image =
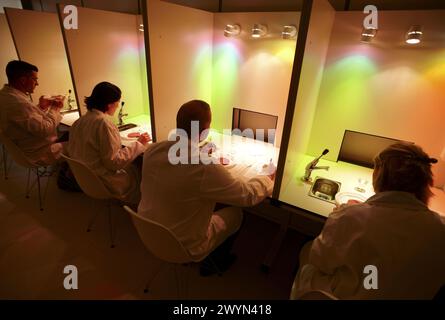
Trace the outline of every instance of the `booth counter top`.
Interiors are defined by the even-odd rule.
[[[71,127],[76,120],[80,118],[79,112],[77,109],[70,112],[63,113],[62,115],[62,119],[60,123],[69,127]]]
[[[125,124],[134,124],[137,126],[126,130],[120,131],[121,141],[124,146],[128,146],[131,143],[137,140],[137,138],[130,138],[129,139],[128,134],[133,133],[137,133],[135,132],[142,133],[147,132],[151,137],[152,135],[150,117],[147,115],[140,115],[135,117],[127,118],[125,120]]]
[[[338,192],[348,192],[368,198],[374,194],[372,186],[372,169],[343,162],[337,162],[321,159],[316,166],[329,166],[329,170],[317,169],[312,171],[311,177],[313,182],[318,177],[340,182],[341,186]],[[309,195],[312,184],[301,180],[305,173],[305,166],[312,161],[315,157],[307,155],[302,155],[294,173],[287,185],[283,187],[280,197],[280,200],[292,205],[326,217],[333,211],[335,204]],[[360,185],[366,192],[359,192],[354,189],[359,186],[359,179],[368,183]]]
[[[344,162],[337,162],[321,159],[316,166],[330,166],[328,171],[320,169],[312,171],[312,181],[315,181],[317,177],[325,178],[331,180],[336,181],[341,183],[339,192],[348,192],[360,195],[368,198],[375,194],[372,185],[372,169]],[[335,204],[308,195],[313,184],[305,182],[300,179],[305,175],[305,166],[315,158],[313,156],[305,155],[302,156],[298,166],[289,182],[283,187],[280,198],[281,201],[317,214],[326,217],[333,211]],[[429,208],[445,217],[445,193],[443,189],[436,188],[432,188],[433,196],[430,201]],[[354,188],[362,186],[365,192],[359,192]],[[362,181],[368,181],[365,186]],[[358,182],[360,178],[362,183]]]

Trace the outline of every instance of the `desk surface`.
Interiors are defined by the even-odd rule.
[[[147,115],[141,115],[134,117],[126,119],[125,120],[125,124],[127,124],[132,123],[137,125],[138,126],[127,130],[125,130],[120,132],[121,140],[122,145],[127,146],[133,142],[138,140],[136,139],[138,138],[128,138],[128,134],[136,132],[142,133],[147,132],[151,137],[152,135],[150,117]]]
[[[267,175],[269,172],[262,167],[271,163],[276,167],[278,160],[279,152],[279,148],[274,147],[272,144],[236,135],[224,135],[214,131],[209,134],[207,141],[212,142],[216,145],[215,157],[222,157],[229,159],[230,163],[226,166],[234,176],[247,179],[254,177],[256,175]]]
[[[367,198],[371,197],[374,193],[372,185],[372,169],[343,162],[335,162],[321,159],[317,166],[330,166],[329,170],[314,170],[311,175],[314,181],[316,177],[321,177],[341,182],[340,192],[350,192],[361,195]],[[335,206],[335,204],[312,197],[308,195],[312,185],[301,180],[304,175],[306,165],[315,158],[312,156],[305,155],[300,158],[300,163],[287,184],[282,186],[282,190],[280,196],[280,200],[292,205],[326,217],[331,213]],[[442,189],[432,188],[434,196],[430,200],[429,208],[445,217],[445,193]],[[367,180],[366,192],[360,193],[355,190],[359,179]]]
[[[374,194],[372,183],[372,169],[367,168],[343,162],[335,162],[322,159],[318,162],[317,166],[329,166],[329,170],[313,170],[311,176],[314,181],[316,177],[321,177],[340,182],[341,183],[340,192],[349,192],[363,196],[368,198]],[[282,186],[282,190],[280,196],[280,200],[287,203],[295,206],[318,214],[326,217],[331,213],[336,204],[315,198],[308,195],[311,188],[312,184],[300,180],[304,175],[306,165],[315,158],[313,156],[303,155],[300,159],[297,168],[286,186]],[[365,188],[365,193],[360,193],[354,189],[358,184],[359,178],[368,182]]]
[[[80,118],[78,110],[73,110],[75,111],[64,113],[62,115],[62,119],[60,123],[65,125],[71,127],[76,120]]]

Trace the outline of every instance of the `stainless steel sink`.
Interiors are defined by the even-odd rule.
[[[119,131],[124,131],[138,126],[136,124],[128,123],[130,124],[126,124],[119,126],[118,127]]]
[[[311,188],[308,195],[328,202],[335,203],[335,195],[340,191],[341,183],[336,181],[320,177],[316,177]]]

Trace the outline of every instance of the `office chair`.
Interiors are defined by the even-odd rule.
[[[187,294],[187,277],[182,285],[180,282],[178,271],[179,266],[185,264],[190,266],[194,263],[202,261],[207,256],[203,256],[198,258],[191,256],[171,230],[157,223],[139,215],[127,206],[123,206],[125,210],[130,213],[133,223],[136,228],[139,235],[146,248],[155,256],[162,261],[162,263],[146,284],[144,292],[147,293],[153,280],[154,280],[161,270],[164,265],[169,265],[173,266],[176,280],[178,298],[180,298],[181,294],[181,286]],[[212,259],[211,263],[219,275],[221,275],[221,273]]]
[[[46,177],[49,179],[53,172],[49,170],[47,166],[40,166],[35,164],[31,162],[17,146],[14,142],[12,142],[0,129],[0,141],[2,144],[3,161],[4,171],[4,175],[5,179],[8,179],[7,172],[8,167],[6,158],[6,154],[5,149],[6,149],[13,160],[19,165],[28,169],[27,185],[26,190],[26,198],[30,198],[28,197],[36,182],[38,186],[39,209],[43,212],[43,204],[41,190],[41,178]],[[35,173],[36,179],[30,187],[30,179],[31,171]],[[47,181],[45,191],[43,196],[45,198],[49,181]]]
[[[67,161],[76,180],[82,190],[85,194],[91,198],[99,200],[104,200],[107,204],[109,226],[110,240],[110,247],[115,248],[113,229],[112,219],[111,214],[111,208],[112,202],[114,198],[99,178],[90,168],[80,161],[71,158],[64,154],[60,155]],[[90,221],[87,228],[87,232],[90,232],[99,212],[97,210],[96,212]]]

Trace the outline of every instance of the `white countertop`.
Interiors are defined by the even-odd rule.
[[[147,115],[141,115],[134,117],[130,118],[126,118],[124,124],[128,124],[132,123],[137,125],[137,127],[125,130],[120,132],[121,140],[121,141],[124,146],[128,146],[131,142],[137,141],[137,138],[128,138],[128,134],[136,132],[142,133],[147,132],[151,137],[152,135],[150,117]]]
[[[335,162],[322,159],[318,162],[317,166],[329,166],[329,170],[313,170],[311,176],[313,182],[318,177],[330,179],[341,183],[339,192],[349,192],[363,196],[367,199],[374,194],[372,183],[372,169],[343,162]],[[312,156],[304,155],[301,159],[300,163],[295,171],[293,176],[287,186],[283,186],[280,195],[280,200],[292,205],[318,214],[327,217],[332,211],[335,206],[335,204],[308,195],[313,184],[304,182],[300,178],[304,176],[306,165],[315,158]],[[359,179],[368,181],[365,188],[366,192],[362,193],[355,190],[355,187],[359,185]]]
[[[79,119],[80,115],[79,116],[79,112],[77,109],[70,112],[64,113],[62,115],[62,119],[60,123],[65,125],[71,127],[76,120]]]
[[[370,197],[375,194],[372,185],[372,169],[344,162],[335,162],[321,159],[316,166],[330,166],[329,170],[316,170],[312,171],[312,181],[315,181],[316,177],[321,177],[340,182],[341,183],[340,192],[350,192],[362,195],[366,198]],[[308,194],[312,185],[301,180],[304,175],[306,165],[315,157],[304,155],[287,186],[283,186],[280,196],[281,201],[326,217],[330,214],[335,206],[335,204],[309,196]],[[445,193],[442,189],[432,188],[433,196],[430,201],[429,208],[445,217]],[[361,193],[355,190],[355,187],[359,185],[358,179],[363,179],[368,181],[365,193]]]
[[[279,152],[279,148],[274,147],[273,144],[268,143],[235,135],[224,135],[214,131],[212,131],[206,141],[213,142],[216,146],[215,157],[222,157],[229,159],[230,163],[226,166],[234,176],[247,179],[254,177],[256,175],[267,175],[267,171],[263,166],[271,163],[276,167],[278,160]]]

